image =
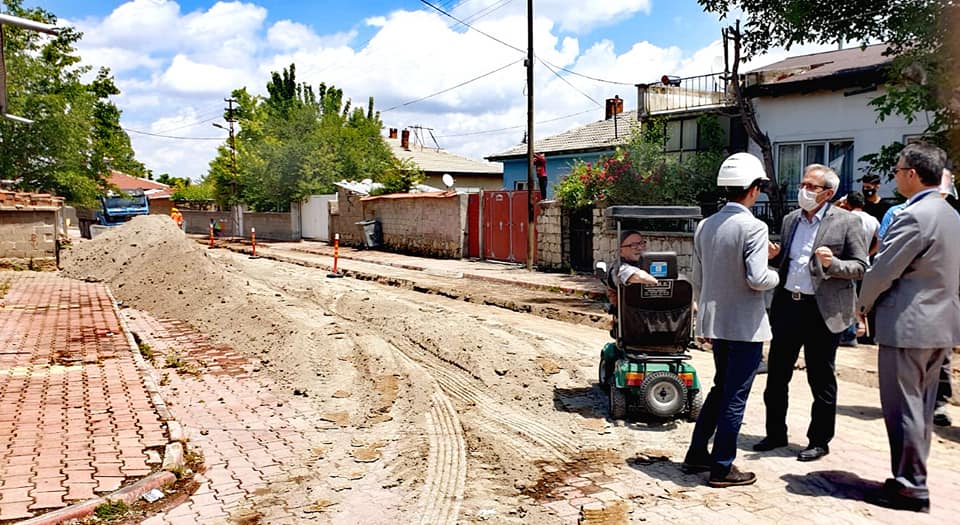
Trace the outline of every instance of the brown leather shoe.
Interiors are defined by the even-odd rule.
[[[750,485],[756,482],[757,478],[755,474],[751,472],[740,472],[735,466],[731,466],[731,469],[723,476],[721,476],[711,473],[708,483],[710,487],[719,488],[724,488],[734,486]]]

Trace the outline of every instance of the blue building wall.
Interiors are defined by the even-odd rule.
[[[562,178],[570,172],[576,160],[595,163],[602,157],[611,155],[615,150],[611,150],[603,152],[575,154],[545,154],[547,162],[546,166],[548,179],[546,199],[553,199],[553,187]],[[515,190],[517,182],[525,183],[527,179],[527,163],[525,157],[520,159],[509,159],[503,161],[503,189],[508,190]],[[538,189],[536,178],[534,184],[534,189]]]

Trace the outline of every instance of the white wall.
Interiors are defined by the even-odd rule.
[[[823,91],[808,94],[758,98],[754,101],[760,128],[768,134],[774,149],[775,165],[777,164],[777,143],[817,140],[847,139],[854,141],[854,156],[857,160],[864,155],[878,152],[881,147],[895,141],[903,142],[905,136],[922,134],[926,127],[926,120],[923,115],[911,124],[907,124],[900,116],[892,115],[879,123],[873,107],[868,104],[870,100],[884,92],[880,90],[851,96],[844,96],[842,91],[833,92]],[[881,197],[892,197],[895,183],[882,177]],[[865,171],[865,163],[856,162],[854,180],[859,179]],[[760,156],[759,148],[751,141],[750,152]],[[859,184],[855,183],[854,188],[859,190]]]

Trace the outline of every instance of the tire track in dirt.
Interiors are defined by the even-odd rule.
[[[430,467],[420,501],[420,524],[456,524],[466,482],[466,450],[463,432],[454,407],[443,393],[438,390],[433,393],[431,410],[427,415],[427,430],[431,441]]]

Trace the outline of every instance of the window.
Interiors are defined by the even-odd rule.
[[[526,190],[527,188],[527,182],[525,181],[515,181],[514,184],[514,190],[521,191]]]
[[[695,119],[673,120],[666,122],[666,141],[664,149],[666,152],[689,151],[696,151],[698,142],[698,131],[697,120]]]
[[[850,191],[853,185],[854,167],[854,142],[849,140],[834,140],[830,141],[815,141],[785,144],[779,144],[777,150],[777,166],[778,182],[787,185],[785,198],[789,199],[796,194],[803,172],[804,167],[813,163],[828,165],[837,173],[840,179],[840,185],[837,191],[837,195],[843,195]]]

